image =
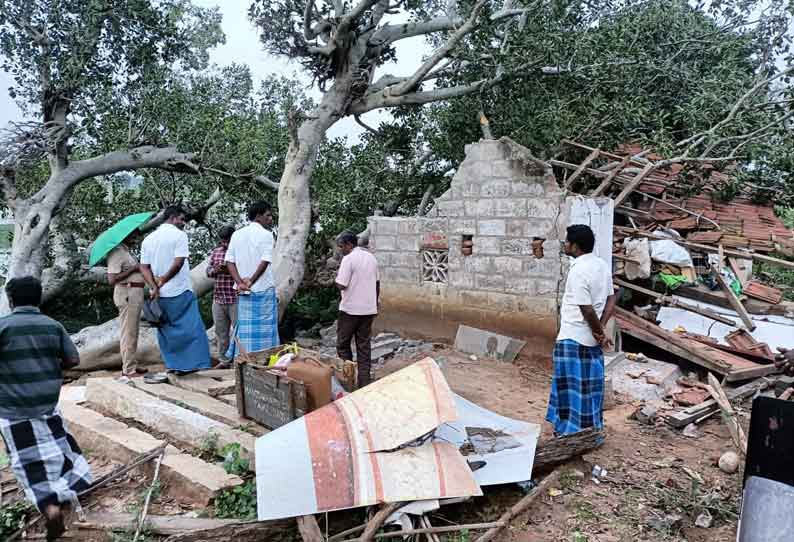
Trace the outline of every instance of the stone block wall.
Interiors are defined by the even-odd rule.
[[[453,338],[458,325],[465,324],[516,337],[542,339],[529,342],[530,346],[544,351],[550,347],[557,329],[558,300],[564,287],[565,259],[560,253],[570,210],[550,168],[534,159],[527,150],[507,138],[484,141],[466,146],[466,158],[453,178],[450,189],[436,200],[435,205],[426,217],[404,218],[370,217],[370,248],[378,259],[381,277],[382,304],[379,327],[428,338]],[[542,239],[543,258],[533,256],[533,240]],[[472,255],[464,255],[461,245],[466,238],[473,242]]]

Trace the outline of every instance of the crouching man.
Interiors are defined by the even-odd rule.
[[[65,329],[60,323],[40,313],[42,290],[41,282],[32,276],[10,279],[5,288],[13,313],[0,319],[0,430],[7,449],[12,469],[28,500],[45,516],[48,541],[60,537],[64,531],[64,508],[76,500],[78,493],[90,487],[92,480],[89,466],[74,438],[68,433],[57,405],[63,381],[63,370],[77,366],[79,362],[78,352]]]

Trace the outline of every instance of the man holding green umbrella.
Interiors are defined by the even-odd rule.
[[[94,265],[106,257],[109,283],[114,287],[114,303],[119,311],[120,329],[120,351],[122,358],[122,377],[132,377],[147,373],[146,369],[138,368],[136,359],[141,313],[144,300],[144,278],[139,269],[139,264],[130,251],[131,245],[138,240],[139,228],[149,220],[154,213],[148,212],[128,216],[101,234],[92,247],[90,264]]]

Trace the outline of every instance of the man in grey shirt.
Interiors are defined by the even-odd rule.
[[[90,487],[92,480],[89,466],[74,438],[68,433],[57,406],[63,381],[63,370],[79,365],[79,354],[63,325],[40,313],[42,290],[41,282],[32,276],[10,279],[5,288],[13,311],[10,315],[0,318],[0,432],[7,448],[12,469],[27,498],[45,516],[48,541],[58,537],[64,532],[63,510],[66,505],[76,501],[78,493]]]

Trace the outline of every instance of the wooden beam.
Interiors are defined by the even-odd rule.
[[[663,295],[658,292],[641,287],[618,278],[614,278],[613,282],[618,285],[644,294],[656,299],[662,304],[667,306],[674,307],[701,315],[708,318],[732,327],[736,326],[735,322],[709,309],[699,307],[682,302],[672,297]]]
[[[596,189],[592,191],[591,196],[594,197],[598,197],[602,195],[606,190],[612,182],[622,171],[625,167],[630,161],[632,157],[627,156],[604,178],[600,184]]]
[[[572,186],[578,177],[584,172],[585,168],[597,158],[599,154],[599,149],[594,149],[578,167],[570,177],[565,181],[564,186],[567,189]]]
[[[683,409],[665,417],[665,421],[674,428],[682,428],[703,418],[719,410],[717,403],[712,398],[699,404]],[[752,396],[759,391],[762,391],[770,386],[774,381],[770,379],[762,378],[748,383],[736,388],[729,388],[725,390],[726,394],[731,401],[740,401]]]
[[[149,534],[154,535],[168,536],[187,532],[226,527],[240,523],[240,520],[230,520],[195,518],[188,518],[180,516],[155,516],[149,515],[146,522]],[[136,515],[128,513],[100,513],[88,512],[85,520],[76,522],[73,527],[80,530],[92,530],[108,532],[128,530],[136,519]]]
[[[731,436],[740,453],[745,456],[747,452],[747,438],[732,406],[722,387],[713,374],[708,373],[708,384],[707,388],[710,394],[724,414],[725,421],[728,426]]]
[[[614,205],[617,206],[621,205],[625,199],[629,196],[656,167],[654,163],[650,163],[628,183],[614,200]]]
[[[727,297],[729,302],[737,313],[748,330],[753,331],[757,327],[750,317],[749,314],[741,302],[727,283],[722,275],[716,266],[712,266],[715,278]]]
[[[641,166],[644,166],[650,161],[646,160],[640,160],[634,157],[638,157],[648,153],[646,149],[635,155],[628,155],[627,158],[634,163]],[[577,147],[582,149],[592,151],[597,149],[571,140],[564,139],[562,143]],[[607,157],[619,160],[624,159],[624,157],[601,150],[599,150],[600,153]]]
[[[617,316],[633,325],[632,329],[621,328],[621,333],[626,333],[686,360],[702,366],[719,374],[726,375],[734,370],[731,365],[702,355],[691,347],[684,339],[645,320],[624,309],[617,307],[616,312]]]
[[[736,370],[725,376],[727,382],[735,382],[769,376],[780,372],[780,369],[775,366],[773,363],[763,365],[759,364],[759,366]]]
[[[671,240],[684,247],[699,251],[718,254],[718,248],[713,246],[694,243],[677,239],[672,239],[652,234],[638,229],[619,226],[615,226],[613,230],[631,236],[644,237],[655,240]],[[752,259],[765,262],[794,270],[794,262],[784,260],[755,253],[737,251],[725,249],[723,254],[726,256],[747,259]]]

